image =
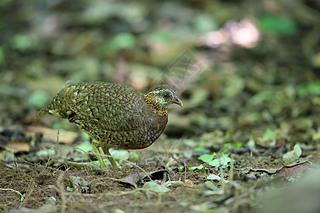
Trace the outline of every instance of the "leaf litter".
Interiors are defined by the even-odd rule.
[[[319,130],[319,77],[316,71],[319,67],[317,39],[319,33],[313,27],[317,22],[316,4],[295,1],[296,6],[306,13],[291,13],[292,5],[274,3],[275,8],[282,8],[283,17],[268,11],[265,6],[257,1],[251,5],[234,3],[216,4],[214,8],[224,14],[207,12],[215,1],[172,3],[158,1],[157,5],[106,2],[70,4],[64,1],[48,4],[33,2],[30,7],[19,7],[11,0],[1,5],[7,20],[11,20],[15,29],[10,28],[6,21],[1,23],[6,32],[0,35],[8,43],[0,48],[1,81],[0,86],[0,148],[0,212],[25,212],[29,211],[48,212],[264,212],[307,212],[319,212],[319,170],[317,166],[320,162]],[[88,137],[82,134],[74,127],[50,117],[35,121],[36,111],[43,106],[51,94],[55,93],[67,79],[82,81],[104,80],[118,82],[129,81],[136,89],[145,90],[155,82],[170,81],[180,87],[185,107],[179,112],[170,109],[169,122],[165,132],[151,148],[134,151],[113,151],[120,169],[102,171],[98,166],[97,159],[92,153]],[[254,48],[239,48],[241,36],[249,22],[252,30],[256,21],[262,36]],[[183,61],[176,60],[166,71],[171,69],[188,71],[189,76],[170,76],[177,73],[163,73],[160,68],[182,52]],[[234,7],[239,11],[239,18],[248,17],[239,22],[225,18],[234,16]],[[217,35],[229,34],[228,44],[218,43]],[[100,29],[102,23],[109,28],[127,32],[123,33]],[[102,38],[110,38],[113,44],[110,50]],[[29,24],[35,20],[44,20],[44,24]],[[199,36],[190,33],[196,31],[203,33]],[[174,34],[167,29],[179,29]],[[197,56],[206,63],[198,63]],[[185,51],[186,45],[194,50]],[[181,63],[189,65],[180,69]],[[194,18],[194,23],[188,21],[190,17]],[[169,12],[158,13],[164,9]]]

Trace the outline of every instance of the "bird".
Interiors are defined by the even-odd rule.
[[[165,128],[168,121],[168,105],[172,104],[176,104],[182,107],[183,103],[178,96],[177,90],[174,87],[167,84],[161,84],[145,94],[126,85],[98,81],[77,83],[70,80],[66,82],[64,89],[60,89],[49,104],[38,112],[37,117],[40,117],[49,114],[65,119],[75,124],[92,138],[92,147],[98,159],[101,169],[107,169],[105,164],[101,155],[105,153],[113,168],[117,168],[117,166],[108,149],[112,148],[129,150],[142,149],[150,146],[161,135]]]

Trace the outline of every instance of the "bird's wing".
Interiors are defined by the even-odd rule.
[[[69,120],[77,124],[88,124],[93,125],[112,131],[119,131],[132,130],[138,128],[141,124],[140,120],[141,120],[142,109],[141,104],[143,104],[143,98],[142,94],[129,87],[121,85],[97,82],[94,84],[87,83],[73,84],[66,87],[63,92],[63,96],[71,110],[74,112],[73,118],[69,118]]]

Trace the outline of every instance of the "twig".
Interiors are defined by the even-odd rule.
[[[139,169],[146,174],[146,175],[150,180],[151,182],[152,180],[152,179],[148,172],[141,167],[139,166],[135,163],[128,160],[123,159],[111,156],[112,155],[100,154],[102,158],[103,157],[113,157],[113,158],[121,160],[130,164]]]
[[[230,166],[229,179],[228,177],[230,183],[231,182],[233,181],[234,171],[234,160],[231,154],[230,156],[231,160],[230,162]]]
[[[60,194],[61,202],[61,213],[65,213],[66,207],[66,199],[64,189],[63,179],[64,177],[64,172],[62,172],[59,176],[56,183],[57,187],[56,189],[59,194]]]
[[[184,164],[184,183],[187,179],[187,166],[185,161],[183,162]]]
[[[150,191],[149,189],[139,188],[133,190],[125,192],[123,191],[115,191],[114,193],[110,193],[92,194],[77,193],[73,192],[64,192],[64,196],[75,196],[90,197],[94,198],[97,197],[101,197],[101,195],[106,197],[115,196],[115,197],[120,196],[133,194],[139,191]],[[52,185],[49,187],[60,193],[60,189],[57,187]]]
[[[24,199],[23,195],[18,191],[10,188],[0,188],[1,191],[11,191],[16,193],[20,195],[20,201],[22,202]]]
[[[80,169],[84,167],[89,168],[91,170],[98,170],[97,167],[94,166],[90,164],[84,162],[84,163],[73,162],[71,161],[67,161],[64,163],[67,167],[68,166],[75,168]],[[123,160],[123,161],[128,163],[132,165],[140,170],[145,173],[147,177],[151,180],[153,180],[152,179],[148,172],[139,166],[132,162],[127,160]],[[99,154],[103,157],[106,157],[111,155],[101,154]],[[112,178],[108,178],[111,180],[116,180],[118,179]],[[116,159],[120,159],[121,158],[113,157]]]
[[[26,193],[25,198],[21,204],[20,203],[19,208],[21,208],[26,202],[29,198],[33,191],[34,190],[35,182],[33,179],[32,181],[28,188]]]
[[[141,167],[137,165],[137,164],[127,160],[122,160],[130,164],[139,169],[146,174],[146,175],[150,180],[151,182],[152,180],[152,179],[148,172]]]

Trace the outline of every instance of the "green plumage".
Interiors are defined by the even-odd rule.
[[[107,149],[112,147],[123,149],[138,149],[148,147],[158,138],[165,128],[168,119],[167,114],[167,105],[171,102],[183,105],[179,99],[175,90],[171,87],[167,85],[158,87],[146,95],[144,95],[130,87],[123,85],[111,83],[98,82],[76,83],[69,81],[64,89],[61,89],[48,106],[41,110],[37,115],[52,114],[67,119],[89,134],[97,143],[97,145]]]

